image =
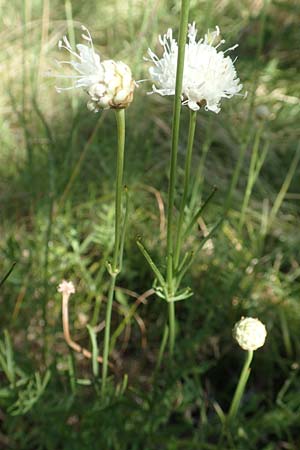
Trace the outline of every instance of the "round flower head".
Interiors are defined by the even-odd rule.
[[[267,333],[265,325],[256,318],[246,318],[242,317],[240,321],[235,324],[233,331],[233,336],[236,340],[242,349],[246,350],[251,351],[255,350],[263,346],[266,338]]]
[[[188,36],[188,44],[186,44],[185,53],[184,67],[182,91],[182,104],[187,106],[194,111],[198,110],[202,107],[216,113],[220,112],[220,103],[222,98],[230,98],[239,93],[242,88],[234,66],[234,62],[229,56],[225,56],[225,53],[236,48],[238,44],[224,51],[218,51],[219,46],[226,42],[222,39],[215,47],[214,45],[219,38],[220,30],[216,26],[216,31],[206,34],[204,38],[196,42],[197,30],[194,23],[189,25]],[[172,36],[172,29],[169,29],[163,37],[159,36],[159,40],[164,49],[163,55],[161,59],[150,49],[147,50],[151,60],[155,65],[149,68],[150,77],[154,83],[152,87],[152,93],[157,93],[161,95],[174,95],[175,91],[178,48],[177,42]]]
[[[75,293],[75,287],[72,281],[69,281],[63,280],[59,285],[57,289],[57,291],[63,294],[63,295],[70,296],[70,295]]]
[[[56,78],[66,78],[74,80],[73,85],[68,87],[56,87],[57,91],[60,92],[76,88],[83,88],[89,95],[90,99],[87,105],[91,111],[97,112],[101,109],[107,109],[111,108],[118,109],[126,108],[132,102],[135,83],[132,78],[131,70],[127,65],[119,61],[110,60],[100,61],[100,57],[94,50],[93,42],[90,34],[86,27],[81,26],[85,33],[81,36],[86,40],[88,45],[80,44],[76,45],[77,52],[73,50],[66,36],[59,42],[58,46],[68,51],[74,59],[70,61],[56,61],[61,66],[67,64],[77,73],[73,75],[57,75]]]

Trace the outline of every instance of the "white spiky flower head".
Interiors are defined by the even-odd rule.
[[[58,43],[58,48],[67,50],[73,59],[69,61],[56,61],[60,66],[69,65],[76,73],[73,75],[56,74],[56,78],[65,78],[73,80],[73,84],[68,87],[56,87],[56,91],[60,92],[76,88],[81,88],[85,90],[90,97],[87,107],[92,111],[97,112],[101,109],[122,109],[128,107],[133,98],[133,93],[135,86],[129,66],[120,61],[108,60],[101,61],[99,55],[95,52],[91,35],[87,28],[82,26],[83,33],[82,36],[88,44],[76,44],[76,51],[73,50],[66,36]]]
[[[72,281],[70,281],[62,280],[57,289],[58,292],[62,293],[62,295],[67,296],[69,297],[70,295],[75,293],[75,287]]]
[[[220,110],[220,103],[222,98],[230,98],[239,93],[242,88],[234,66],[234,61],[229,56],[225,56],[225,53],[234,49],[239,45],[236,45],[224,51],[217,50],[225,41],[219,39],[220,33],[219,27],[216,27],[216,31],[207,33],[204,38],[196,41],[197,30],[194,23],[189,25],[188,32],[188,43],[186,44],[184,66],[182,92],[182,104],[187,106],[192,110],[196,111],[203,107],[208,110],[218,113]],[[153,62],[153,66],[149,68],[150,78],[154,82],[151,93],[157,93],[161,95],[174,95],[175,91],[178,48],[177,42],[173,37],[172,29],[168,29],[167,33],[163,37],[159,36],[159,41],[164,50],[161,60],[151,49],[148,49],[149,61]]]
[[[233,331],[233,336],[243,350],[253,351],[263,346],[267,335],[267,331],[265,325],[260,321],[256,318],[246,317],[242,317],[240,321],[235,324]]]

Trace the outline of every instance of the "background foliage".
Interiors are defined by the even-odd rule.
[[[190,21],[196,20],[200,36],[218,23],[228,47],[239,42],[237,69],[249,97],[225,102],[220,114],[200,112],[198,116],[191,201],[199,205],[215,184],[218,190],[187,247],[191,247],[222,215],[235,167],[244,152],[241,169],[222,228],[206,245],[184,281],[193,288],[194,297],[177,304],[177,341],[174,365],[164,359],[160,371],[155,370],[166,313],[165,303],[152,295],[142,302],[136,299],[152,287],[153,276],[136,246],[136,237],[141,236],[154,257],[164,266],[165,229],[162,208],[166,198],[169,157],[172,103],[170,99],[146,95],[150,84],[142,82],[127,115],[126,180],[130,195],[130,219],[123,272],[119,280],[113,316],[113,359],[116,369],[106,401],[99,396],[99,380],[92,377],[91,361],[69,351],[62,334],[60,295],[55,291],[62,278],[73,279],[78,291],[70,303],[70,322],[74,340],[89,349],[90,345],[86,324],[93,321],[95,304],[99,305],[101,322],[96,327],[100,352],[102,343],[104,310],[108,279],[104,264],[111,252],[113,241],[113,195],[116,139],[114,117],[109,111],[94,115],[86,110],[84,94],[58,95],[54,89],[55,80],[43,76],[50,69],[54,70],[58,39],[65,33],[79,41],[81,22],[91,30],[96,47],[104,58],[122,59],[131,66],[135,79],[147,79],[147,64],[142,61],[148,47],[157,48],[157,36],[169,27],[177,29],[180,2],[149,0],[65,2],[45,0],[1,1],[0,100],[0,170],[1,202],[0,274],[3,278],[15,262],[13,270],[0,288],[1,325],[0,358],[0,447],[11,450],[174,449],[299,449],[300,382],[299,233],[299,97],[299,2],[290,0],[191,1]],[[221,445],[221,408],[227,412],[245,355],[232,340],[231,328],[242,315],[258,317],[268,326],[267,344],[255,354],[251,376],[237,421]],[[178,197],[180,193],[186,137],[187,111],[183,109],[178,177]],[[249,177],[249,168],[256,145],[258,154],[257,177]]]

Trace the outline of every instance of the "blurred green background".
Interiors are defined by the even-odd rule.
[[[136,238],[140,235],[162,269],[165,265],[165,228],[163,207],[166,203],[171,132],[172,99],[146,95],[151,89],[151,82],[140,83],[127,115],[125,180],[130,194],[130,214],[123,272],[118,280],[112,323],[113,337],[112,359],[116,368],[107,400],[100,399],[99,380],[93,379],[91,361],[69,350],[62,334],[60,295],[55,290],[62,278],[74,280],[77,290],[70,303],[70,325],[74,340],[87,348],[91,348],[86,325],[95,319],[95,306],[100,309],[100,321],[95,322],[100,355],[102,351],[105,303],[108,284],[105,262],[112,252],[113,238],[116,135],[114,114],[109,110],[95,115],[86,109],[87,97],[80,91],[57,94],[54,87],[59,81],[45,76],[49,70],[57,72],[55,60],[67,57],[57,49],[57,41],[66,33],[72,42],[80,42],[81,23],[89,28],[101,57],[121,60],[129,64],[136,80],[146,79],[149,64],[143,60],[149,46],[159,54],[158,36],[171,27],[177,37],[180,1],[104,0],[93,1],[0,0],[1,45],[0,52],[0,195],[1,201],[0,280],[13,268],[0,287],[0,448],[23,450],[127,450],[228,449],[299,450],[300,394],[299,363],[300,312],[299,157],[300,81],[299,77],[300,5],[298,1],[242,0],[191,1],[190,22],[196,21],[199,37],[218,24],[227,47],[240,43],[231,56],[238,56],[236,68],[248,97],[223,101],[220,114],[199,111],[194,152],[191,202],[198,206],[216,184],[218,190],[186,247],[191,249],[224,212],[224,203],[228,211],[221,229],[209,240],[184,281],[192,288],[195,296],[176,305],[178,324],[175,362],[171,367],[165,359],[158,374],[154,372],[166,315],[166,305],[153,295],[143,302],[138,298],[152,287],[153,275],[136,246]],[[232,341],[231,329],[242,314],[260,318],[268,328],[267,344],[255,353],[252,372],[236,423],[221,445],[221,408],[227,412],[243,362],[244,352]],[[178,165],[177,200],[182,192],[188,110],[183,108]],[[128,386],[122,394],[123,375],[128,374]],[[257,154],[255,177],[248,175]],[[232,178],[238,163],[240,169],[236,181]]]

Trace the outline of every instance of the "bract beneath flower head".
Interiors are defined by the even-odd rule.
[[[188,34],[188,43],[186,44],[182,90],[182,104],[195,111],[204,106],[206,110],[210,110],[216,113],[220,112],[220,103],[222,98],[230,98],[240,92],[242,85],[236,73],[233,62],[229,56],[225,56],[225,53],[237,47],[237,45],[224,51],[218,51],[218,48],[226,41],[222,40],[218,42],[220,31],[216,26],[216,31],[207,33],[204,38],[196,41],[197,30],[194,23],[189,25]],[[154,82],[151,93],[157,93],[161,95],[174,95],[175,91],[178,48],[177,42],[173,38],[171,28],[163,37],[159,37],[159,40],[164,49],[162,58],[158,58],[156,54],[149,48],[148,51],[149,59],[154,65],[149,68],[150,78]]]

